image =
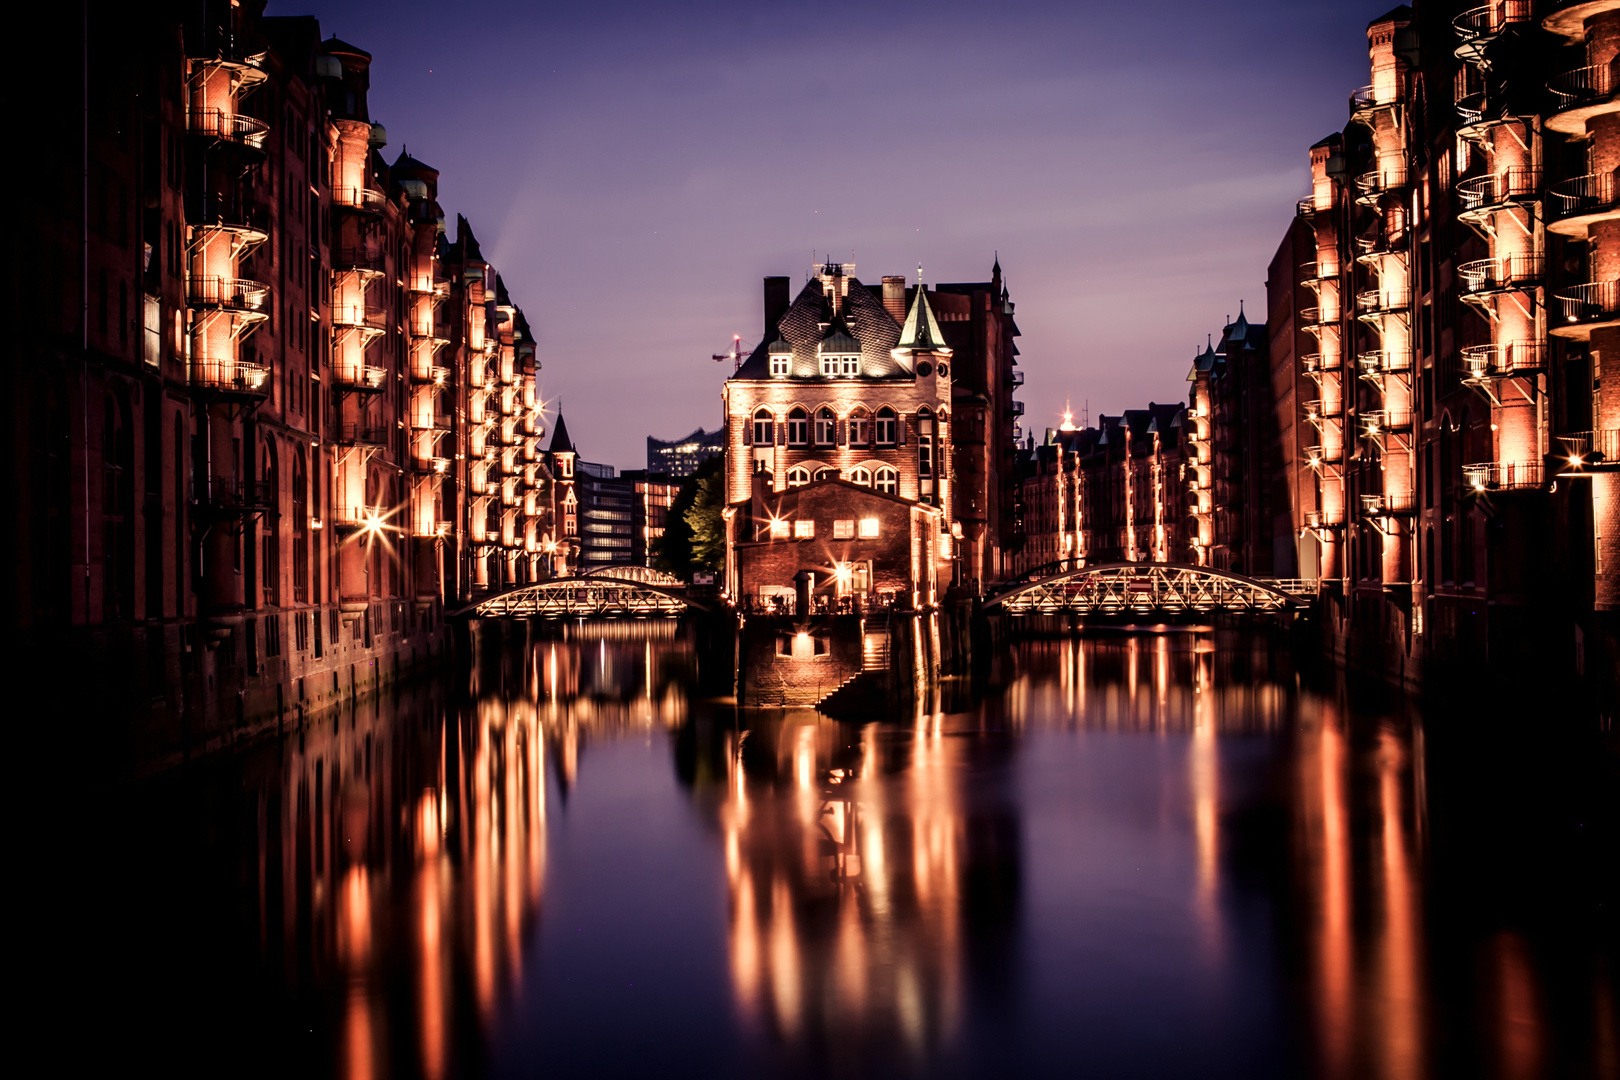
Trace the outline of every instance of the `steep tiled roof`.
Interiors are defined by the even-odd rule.
[[[565,420],[559,411],[548,452],[554,453],[575,451],[567,430]]]
[[[851,277],[840,315],[845,328],[861,349],[863,378],[911,377],[893,358],[891,353],[900,339],[900,326],[868,288]],[[791,345],[793,358],[788,372],[792,378],[811,379],[820,377],[818,349],[834,318],[830,302],[819,279],[811,279],[789,306],[778,324],[779,338]],[[739,368],[734,378],[746,380],[769,379],[768,344],[761,342]]]

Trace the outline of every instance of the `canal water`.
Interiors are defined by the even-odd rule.
[[[120,1063],[177,1074],[373,1077],[580,1076],[1614,1077],[1620,1074],[1620,967],[1617,963],[1615,777],[1612,753],[1559,717],[1410,703],[1301,676],[1263,637],[1207,632],[1122,633],[1015,645],[978,696],[950,681],[916,714],[855,726],[803,711],[745,711],[694,696],[692,645],[674,621],[570,626],[485,661],[459,685],[418,686],[318,720],[281,740],[125,792],[95,843],[111,873],[84,933],[99,944],[73,1007]]]

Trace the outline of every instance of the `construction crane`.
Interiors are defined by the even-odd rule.
[[[711,354],[711,358],[717,362],[732,360],[734,366],[733,370],[734,374],[739,369],[744,357],[740,347],[741,340],[740,335],[734,335],[730,351],[723,354]]]

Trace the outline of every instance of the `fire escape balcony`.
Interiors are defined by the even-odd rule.
[[[1327,262],[1317,259],[1311,259],[1300,264],[1300,280],[1302,285],[1317,291],[1324,282],[1335,280],[1339,277],[1339,268],[1336,262]]]
[[[333,370],[333,381],[341,391],[363,393],[379,393],[385,388],[387,377],[386,369],[366,364],[335,364]]]
[[[1544,256],[1532,253],[1516,253],[1510,255],[1473,261],[1461,264],[1457,268],[1460,297],[1466,301],[1481,304],[1489,303],[1491,298],[1502,293],[1525,291],[1538,285],[1544,273]]]
[[[1356,261],[1361,264],[1368,264],[1388,255],[1403,253],[1409,236],[1405,227],[1388,229],[1381,223],[1369,232],[1355,238]]]
[[[450,417],[439,414],[429,414],[425,415],[413,416],[410,422],[411,431],[422,433],[447,434],[451,429]]]
[[[247,152],[255,158],[262,158],[269,127],[264,121],[243,114],[228,112],[218,108],[195,108],[187,110],[187,133],[213,140],[216,145],[230,147]]]
[[[1353,120],[1364,123],[1368,123],[1379,110],[1397,107],[1400,103],[1398,96],[1394,94],[1380,96],[1374,85],[1367,85],[1354,90],[1349,98],[1349,110]]]
[[[1454,188],[1458,201],[1458,219],[1472,224],[1482,222],[1491,214],[1510,207],[1538,201],[1541,197],[1542,170],[1531,167],[1511,167],[1502,172],[1466,178],[1457,182]]]
[[[1495,462],[1465,465],[1462,469],[1466,488],[1477,493],[1496,491],[1537,489],[1543,486],[1544,464],[1539,461],[1527,462]]]
[[[1532,0],[1495,0],[1495,2],[1467,10],[1455,17],[1452,22],[1458,36],[1458,43],[1454,51],[1456,56],[1469,63],[1478,64],[1484,60],[1485,49],[1511,24],[1530,22],[1532,14]]]
[[[250,514],[273,509],[275,493],[270,483],[264,481],[240,480],[230,477],[200,475],[195,478],[195,500],[198,505],[222,514]]]
[[[1357,318],[1364,321],[1377,321],[1388,315],[1406,312],[1410,306],[1410,294],[1408,290],[1398,289],[1373,289],[1358,293],[1356,298]]]
[[[189,385],[195,389],[209,393],[251,399],[261,399],[268,396],[270,391],[270,370],[265,366],[238,361],[233,358],[215,358],[193,354],[189,362]]]
[[[344,446],[359,446],[382,447],[387,445],[390,433],[388,428],[380,426],[367,426],[352,422],[337,424],[333,430],[333,443]]]
[[[1589,119],[1604,114],[1620,112],[1620,82],[1609,65],[1595,65],[1578,68],[1555,76],[1547,83],[1555,102],[1545,121],[1547,129],[1568,135],[1585,135]]]
[[[1580,476],[1598,472],[1610,472],[1620,470],[1620,428],[1572,433],[1556,437],[1563,448],[1564,465],[1559,475],[1568,476]]]
[[[430,296],[438,300],[447,299],[450,293],[450,280],[435,277],[430,280],[425,278],[414,278],[408,290],[413,294],[419,296]]]
[[[1413,492],[1397,493],[1365,494],[1360,496],[1363,515],[1371,517],[1385,517],[1410,515],[1416,513],[1416,501]]]
[[[341,536],[347,536],[362,532],[378,534],[386,530],[390,511],[388,507],[379,505],[344,505],[333,507],[333,529]]]
[[[410,335],[412,345],[425,346],[431,354],[435,354],[441,349],[447,346],[451,343],[449,338],[440,336],[436,328],[430,328],[424,331],[412,328]]]
[[[1304,527],[1308,529],[1333,529],[1343,527],[1343,521],[1333,519],[1336,516],[1322,510],[1312,510],[1303,512]]]
[[[1018,417],[1024,415],[1025,411],[1025,407],[1023,402],[1019,400],[1013,400],[1011,403],[1011,415]]]
[[[380,309],[371,308],[363,304],[335,304],[331,309],[332,324],[341,331],[352,331],[361,333],[367,341],[385,332],[387,324],[387,313]]]
[[[1409,353],[1378,350],[1358,353],[1357,361],[1360,377],[1372,381],[1378,381],[1383,376],[1410,372],[1412,365],[1412,359]]]
[[[1589,337],[1592,329],[1620,325],[1620,281],[1601,281],[1567,286],[1554,292],[1554,319],[1549,332],[1558,336],[1583,340]]]
[[[1336,465],[1342,460],[1342,447],[1329,448],[1324,445],[1318,444],[1303,446],[1303,453],[1307,465],[1312,468],[1319,468],[1325,465]]]
[[[1326,423],[1337,419],[1342,413],[1342,406],[1338,404],[1329,405],[1324,403],[1322,399],[1308,399],[1302,402],[1302,407],[1306,420],[1319,428]]]
[[[449,458],[434,456],[414,456],[413,461],[413,471],[422,475],[443,476],[448,474],[450,463]]]
[[[1613,173],[1577,177],[1554,184],[1549,190],[1548,231],[1580,239],[1587,238],[1589,227],[1598,222],[1620,219],[1620,187]]]
[[[1309,222],[1314,222],[1316,216],[1329,214],[1334,207],[1333,199],[1329,198],[1325,205],[1320,204],[1316,196],[1312,195],[1299,200],[1296,205],[1296,215]]]
[[[194,229],[230,233],[235,254],[239,254],[267,241],[270,233],[269,210],[262,205],[245,203],[232,199],[207,199],[201,214],[194,218],[188,214],[187,223]]]
[[[1461,350],[1464,384],[1478,385],[1489,380],[1509,378],[1536,373],[1546,368],[1546,346],[1540,343],[1528,341],[1519,341],[1510,343],[1467,346]]]
[[[1300,357],[1302,371],[1309,377],[1318,377],[1327,373],[1337,372],[1339,368],[1339,358],[1336,353],[1325,357],[1320,353],[1307,353]]]
[[[1545,12],[1542,18],[1542,27],[1548,32],[1578,43],[1583,39],[1586,20],[1606,10],[1614,10],[1613,0],[1548,0],[1542,6]]]
[[[197,309],[224,312],[255,322],[266,319],[270,291],[267,285],[253,280],[212,276],[188,277],[187,284],[187,298],[190,306]]]
[[[1303,327],[1309,332],[1315,332],[1323,327],[1336,326],[1339,320],[1338,304],[1305,306],[1300,309],[1300,320]]]
[[[332,189],[333,204],[344,210],[372,216],[383,214],[388,202],[386,193],[363,187],[341,187]]]
[[[1376,167],[1360,175],[1355,178],[1356,200],[1360,205],[1375,205],[1384,195],[1402,190],[1407,186],[1407,175],[1404,166],[1399,164],[1389,164]]]
[[[451,368],[421,363],[412,363],[411,368],[411,380],[415,383],[425,385],[444,386],[449,383],[451,376]]]
[[[1011,375],[1011,381],[1010,385],[1015,388],[1023,386],[1025,382],[1025,374],[1022,370],[1014,369]]]
[[[1362,422],[1364,434],[1373,439],[1381,438],[1385,433],[1407,431],[1413,426],[1413,413],[1409,410],[1370,410],[1362,413],[1360,418]]]
[[[356,273],[366,280],[382,277],[385,273],[385,263],[383,253],[378,249],[363,245],[355,245],[335,248],[332,253],[333,273]]]

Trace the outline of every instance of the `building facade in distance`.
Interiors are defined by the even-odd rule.
[[[704,461],[725,454],[725,429],[721,428],[709,433],[699,428],[684,438],[667,442],[648,436],[646,473],[663,475],[676,480],[682,480],[692,475]]]

